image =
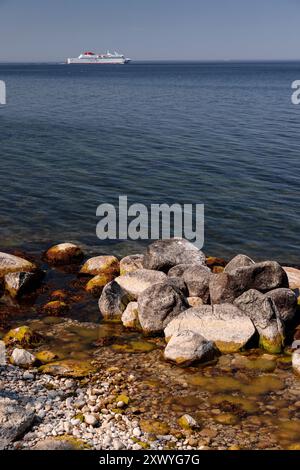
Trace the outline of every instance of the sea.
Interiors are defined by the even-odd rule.
[[[129,240],[100,240],[96,234],[98,205],[108,203],[117,207],[120,195],[128,196],[128,204],[141,203],[148,207],[152,204],[204,204],[204,251],[207,255],[229,258],[238,253],[245,253],[257,260],[275,259],[282,263],[300,265],[300,106],[291,103],[292,82],[300,79],[300,62],[134,62],[123,66],[66,65],[62,63],[20,64],[0,64],[0,79],[6,82],[8,104],[0,107],[0,251],[25,250],[34,253],[43,251],[53,244],[69,241],[81,244],[88,252],[121,256],[142,251],[149,241]]]

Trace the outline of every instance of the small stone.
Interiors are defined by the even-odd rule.
[[[23,349],[19,348],[15,348],[12,353],[10,360],[12,364],[20,366],[29,366],[33,364],[36,360],[35,356],[29,352]]]
[[[94,415],[90,414],[84,414],[84,419],[87,424],[93,426],[95,426],[98,422],[97,418]]]
[[[187,414],[185,414],[178,419],[178,424],[184,429],[191,429],[196,427],[197,425],[197,423],[195,419],[189,415]]]

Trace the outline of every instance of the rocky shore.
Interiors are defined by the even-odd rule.
[[[275,261],[256,262],[245,255],[238,255],[228,262],[220,258],[208,257],[185,239],[171,239],[151,243],[143,254],[131,255],[119,260],[114,256],[103,255],[87,258],[80,247],[71,243],[65,243],[49,248],[39,260],[24,255],[0,253],[0,317],[2,325],[0,347],[0,445],[3,449],[172,449],[300,449],[300,327],[299,295],[300,271],[292,267],[283,267]]]

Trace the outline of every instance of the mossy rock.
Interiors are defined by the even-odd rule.
[[[274,354],[279,354],[282,352],[283,346],[283,339],[282,337],[279,333],[276,337],[270,338],[261,335],[259,339],[259,346],[263,349],[269,353]]]
[[[117,396],[115,400],[117,402],[122,402],[126,405],[128,405],[130,400],[130,399],[127,395],[123,394],[121,394]]]
[[[87,361],[80,361],[68,359],[67,360],[63,360],[49,363],[40,367],[39,368],[39,372],[43,373],[56,376],[60,376],[78,378],[82,378],[91,375],[96,371],[94,367]]]
[[[38,346],[41,343],[42,339],[41,335],[33,331],[30,327],[26,326],[21,326],[11,330],[4,336],[3,340],[6,345],[19,345],[24,348],[28,347],[30,348]]]
[[[144,442],[140,440],[135,437],[132,437],[131,440],[135,443],[139,445],[144,449],[149,449],[150,447],[149,443],[145,442]]]
[[[40,441],[33,447],[33,450],[90,450],[92,447],[85,442],[72,436],[68,435],[61,435],[63,436],[50,437]]]
[[[232,413],[222,413],[220,414],[215,416],[214,419],[217,423],[224,425],[234,425],[238,423],[239,419],[237,416]]]
[[[169,426],[165,423],[159,420],[150,419],[148,420],[142,419],[139,424],[143,432],[145,432],[151,434],[160,435],[164,435],[169,434],[170,430]]]
[[[145,353],[150,352],[157,348],[157,347],[154,343],[142,340],[133,340],[129,342],[121,344],[113,344],[112,347],[113,350],[118,352],[139,353]]]
[[[95,276],[87,282],[86,287],[85,285],[85,290],[94,296],[98,296],[102,293],[103,287],[114,279],[114,274],[112,273],[103,273]]]
[[[188,415],[183,415],[178,419],[178,423],[181,428],[187,430],[191,430],[195,425],[192,421]]]
[[[43,306],[43,311],[48,314],[46,315],[50,315],[52,316],[65,314],[69,310],[69,306],[64,302],[59,300],[54,300],[49,302]]]
[[[56,354],[51,351],[47,350],[43,350],[35,353],[35,357],[41,362],[39,363],[46,364],[52,362],[59,357]]]

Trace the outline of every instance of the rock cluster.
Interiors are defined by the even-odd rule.
[[[220,270],[212,270],[208,265],[215,267],[211,260],[207,264],[205,255],[187,240],[175,239],[157,241],[149,245],[144,255],[134,255],[120,260],[121,275],[104,287],[99,302],[100,311],[105,318],[121,319],[125,327],[140,329],[146,334],[154,335],[164,333],[168,343],[165,353],[165,358],[181,364],[207,360],[205,344],[213,344],[210,356],[218,350],[223,353],[238,351],[250,345],[259,346],[271,353],[279,353],[284,346],[287,329],[294,319],[297,309],[297,297],[294,291],[289,288],[289,274],[275,261],[256,262],[247,256],[241,254],[236,256],[224,267],[220,266]]]

